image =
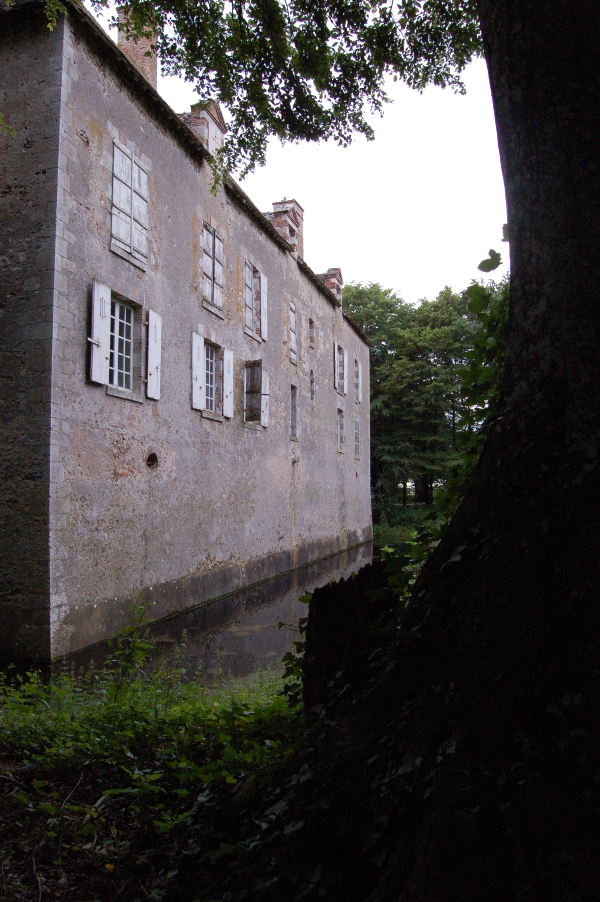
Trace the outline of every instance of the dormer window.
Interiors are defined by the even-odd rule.
[[[191,114],[182,114],[183,119],[202,142],[212,156],[223,145],[226,126],[219,104],[205,101],[191,105]]]

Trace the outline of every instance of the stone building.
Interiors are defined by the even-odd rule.
[[[143,598],[153,619],[167,616],[372,539],[369,474],[369,349],[365,338],[343,310],[341,272],[333,269],[320,279],[303,260],[303,209],[295,199],[278,202],[263,215],[231,177],[213,196],[208,154],[222,140],[225,123],[217,106],[198,105],[179,118],[156,92],[156,60],[125,41],[119,48],[79,5],[71,5],[50,32],[40,4],[19,1],[2,11],[0,110],[15,136],[0,136],[0,475],[0,657],[55,659],[106,639],[121,627],[133,600]]]

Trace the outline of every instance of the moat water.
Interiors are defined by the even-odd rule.
[[[198,674],[209,684],[268,671],[282,671],[281,659],[301,637],[298,628],[299,620],[308,615],[308,606],[300,600],[303,595],[334,580],[346,579],[372,561],[372,542],[278,576],[251,588],[240,591],[148,626],[149,636],[154,645],[153,658],[173,658],[191,676]],[[66,666],[80,668],[101,667],[115,648],[102,645],[82,652],[54,666],[53,670]]]

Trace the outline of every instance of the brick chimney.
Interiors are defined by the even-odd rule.
[[[341,307],[342,304],[342,291],[344,282],[340,268],[329,268],[326,273],[317,276],[336,297],[339,301]]]
[[[283,201],[273,202],[273,213],[266,214],[277,230],[292,247],[294,256],[304,259],[303,236],[303,209],[296,200],[283,198]]]
[[[190,114],[180,114],[180,118],[187,124],[202,142],[212,156],[217,149],[223,145],[224,137],[227,127],[219,104],[211,101],[201,101],[192,105]]]
[[[155,89],[157,88],[157,71],[158,67],[156,49],[152,47],[153,42],[151,38],[141,37],[135,41],[132,37],[127,37],[126,29],[127,15],[124,7],[118,7],[118,46],[129,58]]]

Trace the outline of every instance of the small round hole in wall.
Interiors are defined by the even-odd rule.
[[[148,456],[146,461],[148,468],[153,469],[158,466],[158,458],[156,453],[152,452]]]

